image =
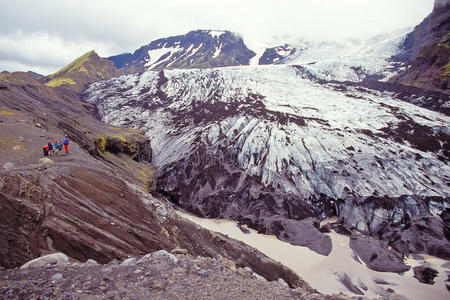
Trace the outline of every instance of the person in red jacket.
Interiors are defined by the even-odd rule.
[[[48,156],[49,152],[49,148],[48,144],[47,144],[43,146],[43,154],[44,156]]]
[[[62,142],[64,147],[65,153],[66,154],[70,153],[69,152],[68,149],[69,141],[67,137],[68,136],[64,136],[64,137]]]

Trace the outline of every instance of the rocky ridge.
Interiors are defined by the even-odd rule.
[[[449,21],[450,15],[450,1],[446,0],[435,0],[433,12],[418,25],[414,29],[406,38],[404,45],[408,49],[404,54],[411,63],[409,67],[403,72],[391,80],[404,84],[426,89],[443,91],[449,94],[450,66],[450,25]]]
[[[53,299],[207,299],[341,299],[351,299],[344,295],[322,295],[307,287],[290,289],[285,281],[280,279],[269,282],[262,276],[256,273],[250,268],[239,268],[231,261],[225,258],[217,258],[199,257],[183,254],[173,254],[163,250],[143,255],[139,258],[130,257],[122,261],[114,260],[102,265],[91,259],[84,263],[63,261],[54,261],[40,266],[0,271],[0,295],[9,299],[39,299],[44,296]],[[392,294],[389,299],[401,299]],[[178,248],[175,252],[187,252]]]

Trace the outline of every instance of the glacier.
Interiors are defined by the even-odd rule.
[[[301,65],[317,77],[327,80],[352,81],[361,81],[367,79],[387,80],[399,71],[407,66],[407,62],[396,57],[404,51],[404,42],[407,35],[413,28],[405,28],[364,39],[349,39],[338,41],[318,41],[300,40],[287,37],[277,38],[269,42],[259,42],[250,40],[249,44],[251,49],[257,52],[257,56],[252,59],[251,63],[270,64]],[[277,53],[271,60],[268,52],[272,49]]]
[[[340,217],[346,227],[373,236],[397,239],[397,230],[408,223],[441,214],[450,208],[449,124],[450,118],[445,114],[420,107],[402,100],[392,92],[381,91],[337,81],[326,81],[317,77],[304,67],[292,65],[269,65],[231,67],[214,69],[168,70],[123,76],[92,84],[83,95],[85,101],[96,105],[101,119],[111,125],[131,127],[144,130],[151,140],[154,155],[152,163],[159,169],[158,188],[161,193],[180,205],[202,216],[234,219],[247,224],[263,232],[272,233],[293,243],[297,237],[289,236],[289,226],[298,226],[286,220],[304,220],[312,217],[321,220],[334,215]],[[414,233],[409,242],[390,245],[404,253],[424,251],[423,246],[415,243],[415,239],[426,239],[426,233]],[[443,233],[439,230],[425,251],[443,256],[450,255],[439,242]],[[408,99],[412,102],[420,96],[409,95]]]

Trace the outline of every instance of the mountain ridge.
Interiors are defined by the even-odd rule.
[[[107,59],[112,60],[119,69],[124,73],[129,73],[140,72],[146,70],[153,70],[158,71],[164,68],[170,69],[181,68],[191,68],[220,67],[236,65],[248,64],[249,59],[255,55],[252,51],[247,48],[243,42],[242,38],[236,34],[228,31],[204,30],[195,30],[187,33],[187,34],[158,39],[153,41],[149,44],[141,47],[132,54],[126,53],[115,56],[108,57]]]

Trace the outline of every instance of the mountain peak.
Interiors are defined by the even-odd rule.
[[[247,47],[240,36],[229,31],[221,30],[196,30],[186,33],[188,34],[154,40],[149,44],[141,47],[132,54],[127,53],[107,58],[113,61],[116,67],[120,69],[122,73],[134,73],[148,70],[177,69],[208,68],[244,65],[248,65],[250,59],[256,54]]]
[[[85,88],[87,84],[119,75],[118,71],[111,62],[98,56],[98,55],[93,49],[78,58],[63,68],[56,72],[39,80],[46,85],[52,87],[62,87],[71,89],[78,92]]]

